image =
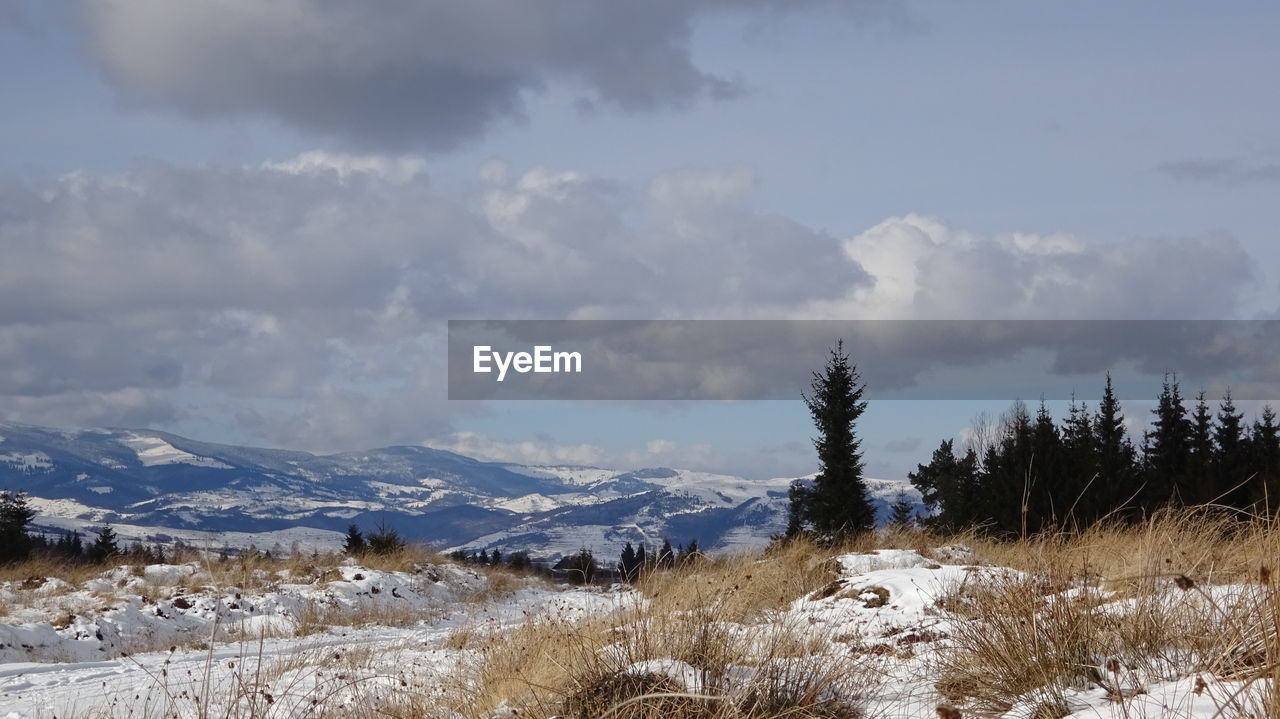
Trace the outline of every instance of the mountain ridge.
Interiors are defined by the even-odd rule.
[[[70,430],[0,422],[0,489],[28,492],[38,513],[36,526],[47,531],[81,530],[109,522],[125,539],[152,542],[184,541],[212,546],[302,548],[335,548],[349,523],[366,529],[384,523],[406,536],[445,549],[525,551],[551,559],[586,548],[609,553],[624,542],[696,541],[708,551],[757,549],[785,527],[787,486],[798,477],[760,480],[664,467],[625,470],[571,465],[546,466],[484,461],[443,449],[404,445],[320,455],[302,451],[210,443],[156,430],[121,428]],[[900,491],[920,508],[918,493],[903,481],[867,479],[869,490],[881,514]]]

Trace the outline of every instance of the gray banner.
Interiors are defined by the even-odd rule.
[[[1201,389],[1216,398],[1229,388],[1240,399],[1280,399],[1280,320],[1053,320],[895,321],[743,320],[451,320],[448,327],[449,399],[698,400],[796,399],[825,362],[829,348],[839,339],[867,385],[867,398],[947,400],[1065,398],[1094,399],[1101,393],[1104,372],[1112,372],[1121,399],[1153,399],[1166,372],[1177,372],[1185,397]]]

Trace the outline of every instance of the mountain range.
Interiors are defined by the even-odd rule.
[[[581,466],[536,466],[482,461],[447,451],[420,446],[400,446],[324,455],[202,442],[159,431],[138,429],[93,429],[73,431],[0,422],[0,489],[27,492],[38,515],[34,524],[41,531],[88,530],[109,523],[126,540],[168,543],[178,540],[210,548],[255,546],[261,549],[336,548],[349,524],[368,530],[380,525],[443,549],[523,551],[550,560],[582,548],[611,554],[624,543],[698,542],[704,550],[729,551],[759,548],[785,527],[789,478],[762,480],[663,467],[621,470]],[[883,520],[888,506],[902,491],[920,510],[918,493],[906,482],[868,478],[867,486]]]

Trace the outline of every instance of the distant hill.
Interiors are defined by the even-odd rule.
[[[398,446],[328,455],[207,443],[153,430],[109,429],[69,431],[0,422],[0,489],[29,492],[38,511],[37,526],[52,531],[111,523],[124,538],[167,542],[177,539],[209,547],[255,545],[259,548],[336,547],[349,523],[368,529],[382,522],[410,538],[445,548],[521,550],[552,559],[585,547],[610,555],[624,542],[655,544],[667,537],[677,544],[693,539],[710,551],[757,548],[785,527],[789,478],[761,480],[667,468],[645,468],[627,471],[577,466],[530,466],[479,461],[456,453],[417,446]],[[873,479],[867,481],[881,517],[901,490],[918,504],[919,494],[905,482]]]

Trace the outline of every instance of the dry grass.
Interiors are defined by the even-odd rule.
[[[1271,565],[1280,555],[1280,528],[1272,521],[1239,522],[1212,511],[1192,509],[1161,513],[1137,527],[1097,527],[1076,535],[1048,535],[1017,542],[996,542],[973,536],[964,538],[985,561],[1024,570],[1025,576],[968,583],[945,603],[948,609],[974,621],[956,623],[950,650],[938,654],[939,690],[979,715],[998,715],[1019,703],[1031,703],[1037,716],[1055,717],[1067,714],[1066,696],[1070,689],[1101,685],[1119,705],[1156,682],[1203,674],[1237,684],[1206,686],[1223,716],[1280,717],[1280,595]]]
[[[980,562],[1022,570],[1018,575],[979,572],[938,606],[952,620],[947,637],[923,649],[916,665],[965,716],[994,716],[1013,710],[1041,719],[1065,716],[1074,690],[1102,686],[1120,716],[1128,716],[1128,703],[1156,683],[1201,675],[1219,716],[1280,719],[1280,566],[1280,525],[1261,520],[1245,524],[1209,511],[1164,512],[1137,527],[1114,526],[1002,543],[974,533],[944,538],[904,529],[833,548],[791,542],[755,556],[713,558],[644,577],[636,586],[637,602],[610,615],[577,619],[542,615],[506,629],[485,623],[457,627],[439,646],[458,655],[458,674],[416,681],[408,670],[380,676],[373,655],[281,664],[271,669],[256,689],[250,680],[236,690],[247,711],[226,717],[275,716],[260,704],[262,687],[286,685],[328,696],[341,710],[316,709],[315,716],[489,719],[498,710],[514,710],[519,717],[597,717],[691,719],[810,717],[841,719],[864,716],[887,663],[903,658],[860,653],[779,619],[794,600],[833,584],[838,553],[889,548],[914,549],[926,554],[943,545],[962,543],[972,548]],[[336,566],[312,559],[293,564],[278,560],[231,560],[224,576],[244,582],[273,582],[282,573],[321,580]],[[479,605],[509,596],[530,580],[499,571],[485,571],[491,583],[465,601]],[[403,624],[422,617],[365,615],[340,617],[319,611],[307,621],[316,628],[355,623]],[[381,568],[404,571],[439,558],[408,554],[387,558]],[[365,687],[401,687],[388,694]]]
[[[521,717],[584,717],[615,716],[630,719],[703,717],[721,719],[799,716],[841,719],[861,716],[858,698],[874,683],[869,666],[842,657],[818,655],[803,648],[817,649],[791,634],[791,628],[735,625],[717,621],[710,606],[694,614],[655,614],[639,609],[620,617],[576,623],[548,619],[522,625],[509,635],[478,638],[468,633],[461,645],[477,651],[477,661],[464,673],[465,698],[448,707],[468,718],[490,717],[498,707],[514,708]],[[668,671],[690,676],[694,687],[675,680]],[[746,677],[731,685],[727,677]]]
[[[522,624],[508,634],[482,636],[463,628],[450,637],[449,645],[477,652],[462,680],[467,700],[449,707],[471,719],[488,718],[497,707],[515,708],[520,716],[714,718],[805,716],[838,719],[860,716],[859,698],[875,683],[869,660],[823,653],[830,645],[775,619],[774,612],[831,581],[834,575],[831,553],[799,541],[772,550],[764,556],[710,559],[644,577],[636,587],[643,601],[612,616],[569,622],[552,616]],[[663,672],[643,668],[656,661],[678,673],[692,671],[697,692]]]
[[[785,608],[793,601],[829,583],[836,575],[837,566],[830,558],[840,551],[823,550],[806,541],[795,541],[772,548],[761,556],[727,556],[685,565],[669,572],[655,572],[639,580],[637,587],[653,604],[655,613],[689,611],[714,606],[723,621],[736,622],[752,621],[768,610]]]

